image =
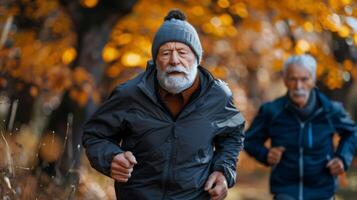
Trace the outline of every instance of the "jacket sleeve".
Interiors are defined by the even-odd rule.
[[[334,105],[334,113],[330,119],[336,131],[340,136],[340,141],[336,152],[336,156],[340,157],[343,160],[345,169],[346,171],[351,164],[353,159],[357,152],[357,126],[347,114],[342,105],[343,104],[337,103],[333,103]]]
[[[123,104],[124,98],[120,89],[116,89],[110,96],[99,108],[94,114],[86,123],[83,128],[83,134],[82,139],[83,145],[86,150],[86,154],[90,162],[91,166],[100,172],[108,176],[110,176],[111,163],[114,156],[124,151],[119,147],[119,143],[125,131],[125,122],[124,124],[125,109],[123,108]]]
[[[236,179],[236,164],[238,160],[238,156],[239,152],[243,149],[244,135],[243,131],[245,122],[244,118],[241,114],[235,107],[233,103],[232,98],[230,97],[225,107],[225,112],[222,114],[225,115],[225,119],[214,124],[221,130],[219,134],[217,134],[214,140],[215,144],[215,151],[214,158],[213,171],[221,171],[224,175],[227,181],[229,188],[234,186]],[[227,113],[230,113],[228,118]]]
[[[247,131],[246,133],[246,137],[244,147],[245,151],[251,156],[255,158],[255,159],[263,164],[268,165],[267,160],[268,149],[264,146],[264,144],[268,138],[268,134],[269,117],[270,119],[268,112],[266,111],[267,109],[268,104],[263,104],[265,105],[261,106],[259,110],[250,127]]]

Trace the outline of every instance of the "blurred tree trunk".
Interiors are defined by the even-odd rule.
[[[349,94],[347,100],[347,108],[352,117],[355,122],[357,122],[357,83],[354,83],[350,90],[349,89]]]
[[[349,45],[346,41],[346,39],[339,36],[337,34],[331,33],[332,35],[332,45],[331,50],[332,48],[334,56],[336,60],[336,61],[342,64],[344,60],[348,59],[355,63],[357,62],[357,47],[353,45]],[[323,82],[318,82],[317,85],[321,91],[322,91],[330,98],[334,100],[342,102],[345,106],[347,102],[347,97],[353,85],[353,83],[352,76],[348,81],[344,82],[344,84],[341,88],[332,90],[327,87],[326,84],[321,83]]]
[[[76,48],[77,54],[77,58],[73,63],[72,68],[83,67],[94,77],[96,85],[102,79],[105,66],[102,56],[102,50],[109,38],[111,30],[118,20],[130,12],[137,0],[99,1],[98,5],[93,8],[84,8],[77,1],[67,0],[60,0],[61,4],[66,10],[71,17],[74,28],[77,34],[77,44]],[[62,175],[66,178],[75,179],[70,181],[77,182],[78,174],[77,169],[79,164],[82,147],[81,142],[82,130],[82,126],[96,108],[96,106],[91,99],[84,107],[80,107],[76,101],[70,98],[69,92],[65,92],[61,105],[52,113],[49,125],[49,130],[54,130],[64,138],[66,134],[67,124],[67,120],[72,121],[69,133],[65,152],[60,161],[56,164],[59,168]],[[52,174],[53,173],[55,162],[48,168]]]

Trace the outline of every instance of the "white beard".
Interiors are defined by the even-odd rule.
[[[160,67],[161,66],[157,66],[157,78],[160,85],[163,88],[167,91],[173,94],[177,94],[183,91],[192,86],[195,79],[198,71],[197,66],[191,66],[190,69],[187,69],[181,65],[175,67],[173,66],[168,66],[163,72]],[[169,75],[170,72],[181,72],[185,74],[183,75]]]

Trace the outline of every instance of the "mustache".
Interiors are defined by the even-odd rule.
[[[293,96],[307,96],[309,93],[309,91],[301,89],[296,89],[298,90],[292,90],[290,91]]]
[[[165,73],[168,74],[168,73],[177,72],[184,73],[185,75],[189,74],[189,71],[184,67],[180,65],[176,66],[169,66],[165,69]]]

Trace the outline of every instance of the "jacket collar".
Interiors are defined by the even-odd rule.
[[[156,71],[154,63],[151,60],[147,62],[147,64],[146,69],[142,77],[137,86],[138,86],[145,95],[154,102],[156,103],[157,102],[155,90],[155,81]]]
[[[315,91],[317,101],[318,101],[325,112],[327,112],[331,111],[332,107],[332,103],[331,102],[319,89],[315,87],[315,88],[312,89]],[[289,101],[288,98],[288,92],[281,101],[280,101],[284,108],[287,108],[288,106]]]

